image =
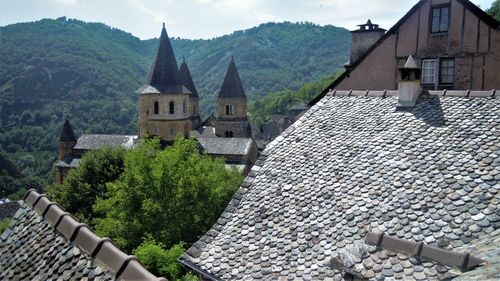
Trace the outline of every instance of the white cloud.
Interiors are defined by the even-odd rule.
[[[54,2],[58,4],[59,4],[67,6],[72,6],[77,4],[76,0],[51,0]]]

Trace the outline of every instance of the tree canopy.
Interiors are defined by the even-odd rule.
[[[492,4],[490,8],[487,10],[485,11],[497,20],[500,21],[500,0],[495,0]]]

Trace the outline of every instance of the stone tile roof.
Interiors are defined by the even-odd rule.
[[[76,137],[75,136],[71,125],[69,122],[69,120],[65,120],[65,122],[63,126],[63,129],[59,137],[59,141],[76,141]]]
[[[94,134],[85,134],[78,138],[77,143],[73,149],[85,150],[89,150],[98,149],[102,148],[106,146],[121,146],[125,148],[129,148],[134,145],[134,141],[138,137],[134,135],[116,135]]]
[[[200,144],[203,149],[209,154],[216,155],[247,155],[251,147],[253,140],[250,138],[224,138],[220,137],[216,138],[210,137],[198,137],[197,140]]]
[[[239,75],[236,65],[233,58],[232,58],[230,63],[219,94],[218,98],[242,98],[246,99],[246,95]]]
[[[55,166],[57,167],[61,167],[74,168],[79,167],[80,158],[66,157],[56,162]]]
[[[500,214],[499,208],[500,150],[500,102],[498,98],[441,97],[422,94],[415,107],[408,112],[396,112],[397,96],[378,97],[378,92],[360,94],[353,92],[351,96],[336,96],[330,93],[308,111],[281,135],[268,145],[241,187],[215,225],[189,249],[182,258],[183,262],[211,277],[228,280],[294,278],[309,280],[330,278],[339,279],[346,273],[366,278],[442,279],[460,274],[443,265],[388,251],[379,251],[363,242],[369,231],[382,232],[399,238],[422,242],[448,250],[453,250],[486,236],[499,228]]]
[[[215,133],[215,128],[212,126],[203,126],[199,128],[190,132],[190,137],[199,138],[201,137],[206,138],[217,138],[217,136]]]
[[[109,239],[102,239],[96,236],[86,225],[77,223],[72,216],[65,212],[58,206],[47,199],[44,195],[40,195],[35,191],[29,190],[20,208],[14,216],[10,226],[0,237],[0,280],[80,280],[84,279],[113,280],[118,279],[123,280],[167,280],[163,278],[157,278],[149,272],[137,261],[135,257],[126,255],[113,245]]]
[[[195,99],[199,98],[199,96],[195,85],[188,67],[187,64],[183,58],[183,62],[181,64],[179,71],[179,77],[180,83],[186,87],[191,93],[190,97]]]

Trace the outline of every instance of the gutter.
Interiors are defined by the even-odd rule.
[[[207,279],[213,281],[221,281],[223,280],[219,278],[206,270],[205,270],[201,268],[195,264],[187,260],[182,259],[182,257],[177,260],[182,264],[182,265],[194,271],[198,274],[202,276],[203,279]]]

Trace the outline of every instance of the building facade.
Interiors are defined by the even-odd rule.
[[[388,90],[397,89],[397,84],[401,77],[398,69],[402,67],[411,54],[421,69],[422,88],[429,90],[453,89],[488,90],[500,88],[500,72],[498,65],[500,58],[500,23],[469,1],[463,0],[421,0],[411,10],[386,33],[380,32],[379,28],[352,31],[353,36],[359,41],[366,39],[369,43],[373,41],[373,37],[380,37],[373,45],[359,44],[353,44],[351,52],[355,59],[350,61],[344,74],[330,85],[320,96],[313,100],[312,104],[316,102],[330,90],[334,89],[343,90]]]

